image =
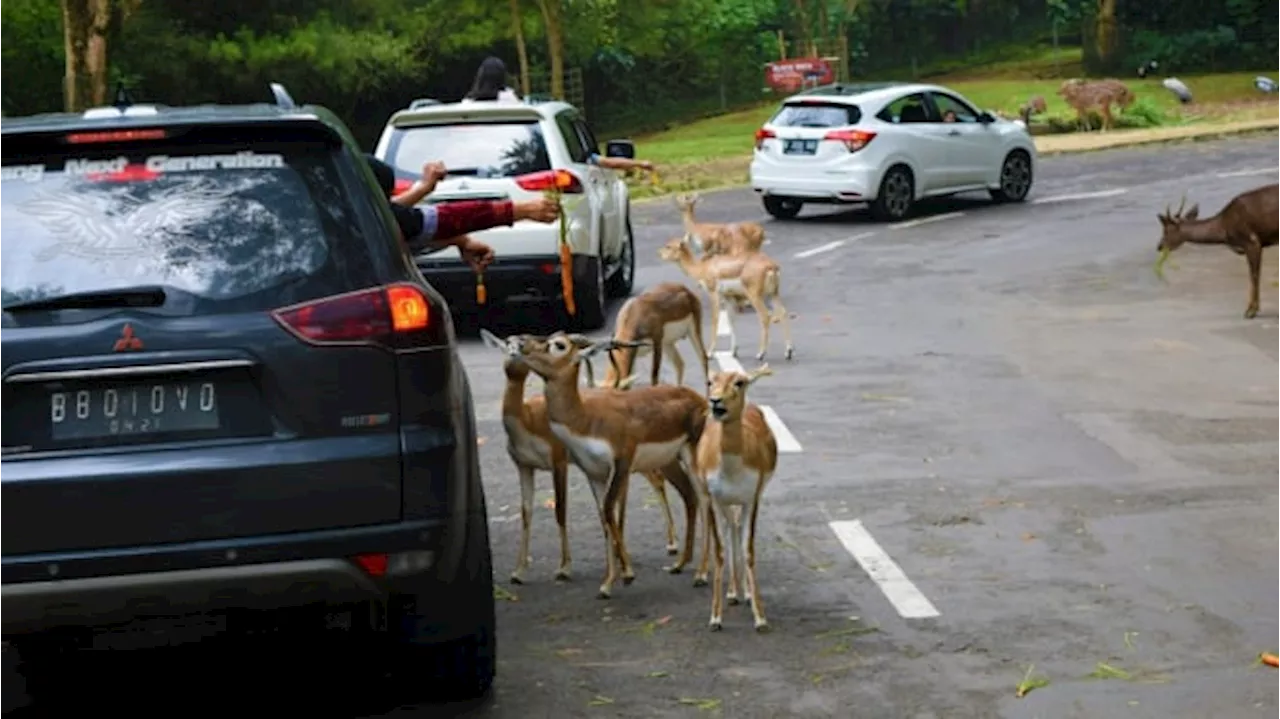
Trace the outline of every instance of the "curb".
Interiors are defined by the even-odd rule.
[[[1280,130],[1280,117],[1273,119],[1246,121],[1215,126],[1189,126],[1157,129],[1153,131],[1135,130],[1119,131],[1105,134],[1097,133],[1085,144],[1055,148],[1054,144],[1064,144],[1064,138],[1075,139],[1078,143],[1080,133],[1074,133],[1036,138],[1037,155],[1042,157],[1093,152],[1155,144],[1165,144],[1188,140],[1216,139],[1238,135]],[[669,193],[630,200],[632,206],[639,206],[668,200],[678,193]],[[749,184],[738,184],[716,185],[696,190],[701,193],[729,191],[750,188]]]

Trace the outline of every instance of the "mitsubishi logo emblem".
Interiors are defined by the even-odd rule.
[[[468,183],[463,181],[458,184],[458,189],[462,191],[470,190]]]
[[[125,324],[122,330],[121,337],[115,341],[113,348],[113,352],[118,352],[134,350],[141,350],[144,346],[142,341],[136,337],[130,324]]]

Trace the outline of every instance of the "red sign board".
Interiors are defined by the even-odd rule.
[[[788,92],[796,92],[807,86],[831,84],[835,81],[835,71],[828,61],[820,58],[797,58],[767,63],[765,71],[765,84],[775,91]]]

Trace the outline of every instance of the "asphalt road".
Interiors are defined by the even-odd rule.
[[[690,574],[666,575],[662,514],[647,483],[633,482],[627,533],[638,579],[606,602],[594,598],[603,563],[592,498],[576,469],[570,474],[573,581],[553,582],[558,550],[547,476],[540,474],[531,566],[522,587],[507,584],[520,533],[518,484],[499,421],[500,356],[470,338],[462,348],[475,390],[499,584],[500,674],[492,699],[475,705],[390,708],[388,716],[549,717],[1215,717],[1274,717],[1278,707],[1276,670],[1255,665],[1257,652],[1277,649],[1277,263],[1274,249],[1266,255],[1261,315],[1247,322],[1245,260],[1222,248],[1186,247],[1172,257],[1162,283],[1151,270],[1160,229],[1154,215],[1185,192],[1207,216],[1240,191],[1276,180],[1276,136],[1045,158],[1028,204],[995,207],[981,198],[939,202],[902,227],[876,224],[863,213],[806,209],[795,222],[770,221],[746,189],[707,194],[699,215],[705,221],[760,220],[779,262],[796,341],[795,361],[782,361],[780,337],[768,357],[777,374],[752,388],[751,400],[773,409],[789,440],[761,512],[758,575],[773,631],[757,635],[746,606],[726,607],[724,632],[708,632],[710,589],[692,587]],[[246,690],[233,653],[166,686],[191,698],[172,710],[186,715],[216,696],[248,711],[268,692],[284,696],[299,716],[376,716],[389,711],[357,686],[314,678],[277,683],[271,671]],[[668,201],[635,206],[640,286],[683,277],[655,256],[659,243],[679,233],[679,216]],[[136,684],[93,700],[100,712],[153,690],[150,677],[132,674]],[[758,327],[750,313],[736,319],[742,365],[753,367]],[[1014,691],[1031,667],[1049,683],[1018,699]],[[371,700],[366,708],[338,710],[337,696]],[[72,694],[86,677],[69,674],[61,679]]]

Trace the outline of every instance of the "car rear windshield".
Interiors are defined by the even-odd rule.
[[[236,142],[213,144],[190,132],[182,144],[160,142],[74,145],[51,141],[24,143],[24,137],[6,137],[0,188],[0,292],[4,308],[68,295],[158,286],[184,300],[156,310],[200,314],[266,309],[374,284],[365,240],[345,192],[334,147],[322,142]]]
[[[384,160],[394,167],[400,176],[418,177],[425,162],[442,161],[450,173],[492,178],[511,177],[552,169],[539,123],[534,121],[506,122],[444,124],[410,127],[395,130],[388,146],[388,157]]]
[[[780,127],[817,128],[839,127],[856,124],[861,118],[860,109],[855,105],[808,101],[784,104],[771,120],[770,124]]]

